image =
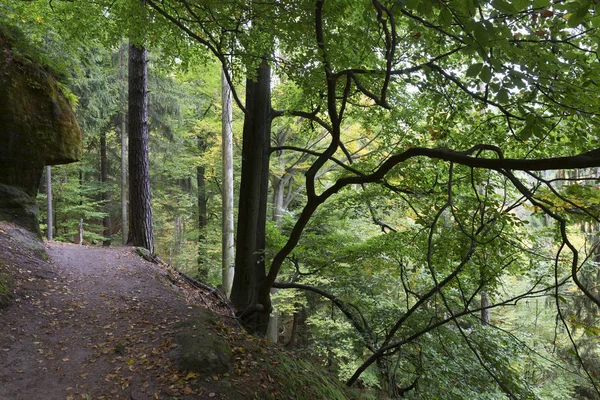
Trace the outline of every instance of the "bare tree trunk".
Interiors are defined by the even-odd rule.
[[[106,133],[103,131],[100,136],[100,179],[103,186],[101,196],[102,204],[102,208],[106,211],[109,194],[106,189],[105,186],[108,180],[108,165],[107,152]],[[110,218],[108,214],[103,217],[103,236],[106,238],[110,235]],[[103,240],[103,246],[110,246],[110,239],[106,239],[107,240]]]
[[[286,181],[278,176],[273,176],[271,180],[273,193],[273,210],[272,221],[277,222],[282,218],[284,211],[284,197],[285,185]]]
[[[490,301],[489,296],[486,289],[485,291],[485,289],[481,291],[481,320],[483,324],[488,325],[489,325],[491,321],[491,317],[490,310],[488,307],[490,306]]]
[[[262,64],[257,68],[256,81],[247,78],[246,87],[246,113],[243,131],[242,163],[238,221],[236,239],[235,272],[231,295],[231,299],[241,317],[242,322],[250,332],[261,335],[266,333],[270,310],[261,310],[258,304],[260,290],[266,276],[264,254],[269,171],[269,151],[271,124],[273,116],[270,99],[271,92],[270,83],[270,67],[264,57]]]
[[[197,168],[197,178],[198,194],[197,198],[198,206],[198,255],[197,259],[198,269],[198,274],[201,281],[207,281],[209,273],[208,266],[206,262],[205,237],[205,231],[207,223],[207,209],[206,188],[205,167],[200,165]],[[199,153],[201,154],[206,150],[204,141],[201,137],[197,137]]]
[[[278,333],[278,311],[274,304],[274,308],[269,317],[267,332],[267,339],[272,343],[277,343],[279,334]],[[276,293],[277,289],[272,288],[271,293],[272,295]]]
[[[126,116],[125,105],[126,101],[125,90],[123,90],[121,96],[121,111],[119,119],[119,127],[121,142],[121,203],[122,225],[122,243],[123,245],[127,243],[128,233],[127,201],[128,196],[127,191],[127,145],[126,122]],[[119,77],[121,81],[124,81],[125,77],[126,44],[122,44],[120,51],[120,60]]]
[[[145,248],[154,253],[151,198],[150,187],[148,144],[149,139],[148,130],[147,62],[147,53],[145,47],[139,48],[130,42],[129,49],[129,100],[128,104],[129,112],[129,145],[130,199],[130,229],[128,243]]]
[[[78,237],[78,244],[81,245],[83,244],[84,229],[83,228],[83,218],[80,218],[79,221],[79,227],[78,232],[79,230]]]
[[[234,243],[234,216],[233,212],[234,200],[233,156],[232,123],[232,105],[231,90],[223,72],[222,72],[222,177],[222,283],[223,291],[229,299],[231,292],[234,276],[234,256],[235,252]]]
[[[47,200],[47,237],[48,241],[53,241],[53,218],[52,189],[51,170],[51,166],[47,165],[46,168],[46,178]]]

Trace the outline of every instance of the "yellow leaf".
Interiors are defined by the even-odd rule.
[[[184,379],[186,380],[190,380],[194,379],[198,377],[198,374],[197,374],[193,372],[189,372]]]

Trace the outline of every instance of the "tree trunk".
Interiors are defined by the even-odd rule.
[[[490,309],[488,308],[490,305],[489,295],[485,289],[481,291],[481,320],[483,324],[488,325],[490,324],[491,320]]]
[[[208,267],[206,262],[205,239],[205,231],[207,223],[207,207],[205,173],[205,166],[197,166],[197,178],[198,194],[197,198],[198,206],[198,257],[197,261],[198,267],[198,274],[201,281],[207,281],[208,277]],[[205,150],[205,144],[203,139],[199,135],[198,139],[198,148],[201,155]]]
[[[121,142],[121,203],[122,225],[122,244],[126,244],[128,236],[127,197],[128,199],[127,188],[127,145],[126,122],[126,113],[125,109],[126,99],[126,95],[125,90],[122,90],[121,97],[121,110],[119,118],[119,127]],[[119,79],[123,82],[125,78],[126,45],[122,44],[120,51],[120,58]]]
[[[47,202],[47,237],[48,241],[53,241],[53,218],[52,189],[51,170],[51,166],[46,166],[46,180]]]
[[[222,89],[222,195],[222,283],[223,291],[228,298],[230,297],[234,278],[234,256],[235,252],[234,245],[234,195],[233,158],[232,105],[231,90],[223,72],[221,77]]]
[[[279,317],[278,311],[274,304],[273,311],[270,313],[269,318],[266,335],[269,342],[273,343],[277,343],[279,335],[278,326],[278,315]],[[277,289],[272,288],[271,293],[272,295],[276,293]]]
[[[139,48],[130,42],[129,49],[129,100],[128,104],[129,126],[128,132],[129,140],[130,203],[130,229],[128,243],[146,248],[154,254],[150,184],[149,169],[148,144],[149,139],[148,130],[147,66],[147,55],[145,47]]]
[[[107,154],[106,133],[103,131],[100,136],[100,179],[103,187],[102,188],[101,198],[102,202],[102,207],[106,213],[107,203],[109,199],[109,194],[105,187],[107,183],[108,179],[108,165]],[[102,235],[106,238],[110,235],[110,218],[108,212],[103,218],[103,231]],[[110,239],[104,239],[103,242],[103,246],[110,246]]]
[[[285,180],[277,176],[273,176],[271,180],[272,184],[273,196],[273,212],[272,219],[275,223],[279,221],[283,215],[284,211],[284,202]]]
[[[81,218],[79,219],[78,232],[78,244],[81,245],[83,244],[84,229],[83,228],[83,218]]]
[[[236,240],[235,272],[231,296],[232,301],[246,327],[251,332],[262,336],[266,333],[270,310],[261,310],[258,304],[258,297],[261,286],[266,276],[264,255],[268,181],[269,175],[269,143],[272,114],[270,98],[270,67],[265,58],[257,70],[257,81],[248,79],[246,83],[246,112],[243,131],[242,163],[238,222]]]

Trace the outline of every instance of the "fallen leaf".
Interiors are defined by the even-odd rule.
[[[184,379],[186,380],[190,380],[194,379],[198,377],[198,374],[197,374],[193,372],[189,372]]]

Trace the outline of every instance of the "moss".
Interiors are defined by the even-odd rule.
[[[41,233],[39,229],[39,225],[37,220],[38,208],[34,198],[17,188],[12,186],[6,185],[0,183],[0,221],[10,221],[28,230],[37,236],[38,242],[41,237]]]
[[[12,298],[12,281],[9,275],[0,269],[0,308],[7,306],[10,302]]]
[[[182,370],[195,372],[205,374],[224,374],[231,370],[233,362],[233,357],[231,348],[229,344],[211,328],[214,324],[214,320],[207,310],[202,317],[195,318],[188,320],[181,324],[181,329],[176,338],[178,347],[172,355]]]
[[[0,25],[0,183],[18,187],[31,196],[35,196],[43,166],[67,163],[77,161],[82,157],[81,133],[71,106],[54,75],[48,68],[21,56],[13,51],[13,46],[5,32],[5,28]]]
[[[358,399],[358,396],[334,378],[325,374],[322,368],[314,365],[310,362],[285,353],[278,353],[276,356],[276,363],[268,364],[268,371],[273,380],[279,384],[278,394],[277,398],[285,399],[306,400],[320,399],[337,400],[353,400]],[[269,399],[275,399],[271,393],[263,393],[260,398]]]
[[[82,155],[81,132],[71,106],[54,75],[47,67],[34,61],[22,50],[24,38],[13,32],[0,25],[0,185],[0,219],[14,222],[34,232],[40,232],[37,223],[37,208],[34,201],[44,166],[78,161]],[[15,190],[6,188],[12,186]]]

